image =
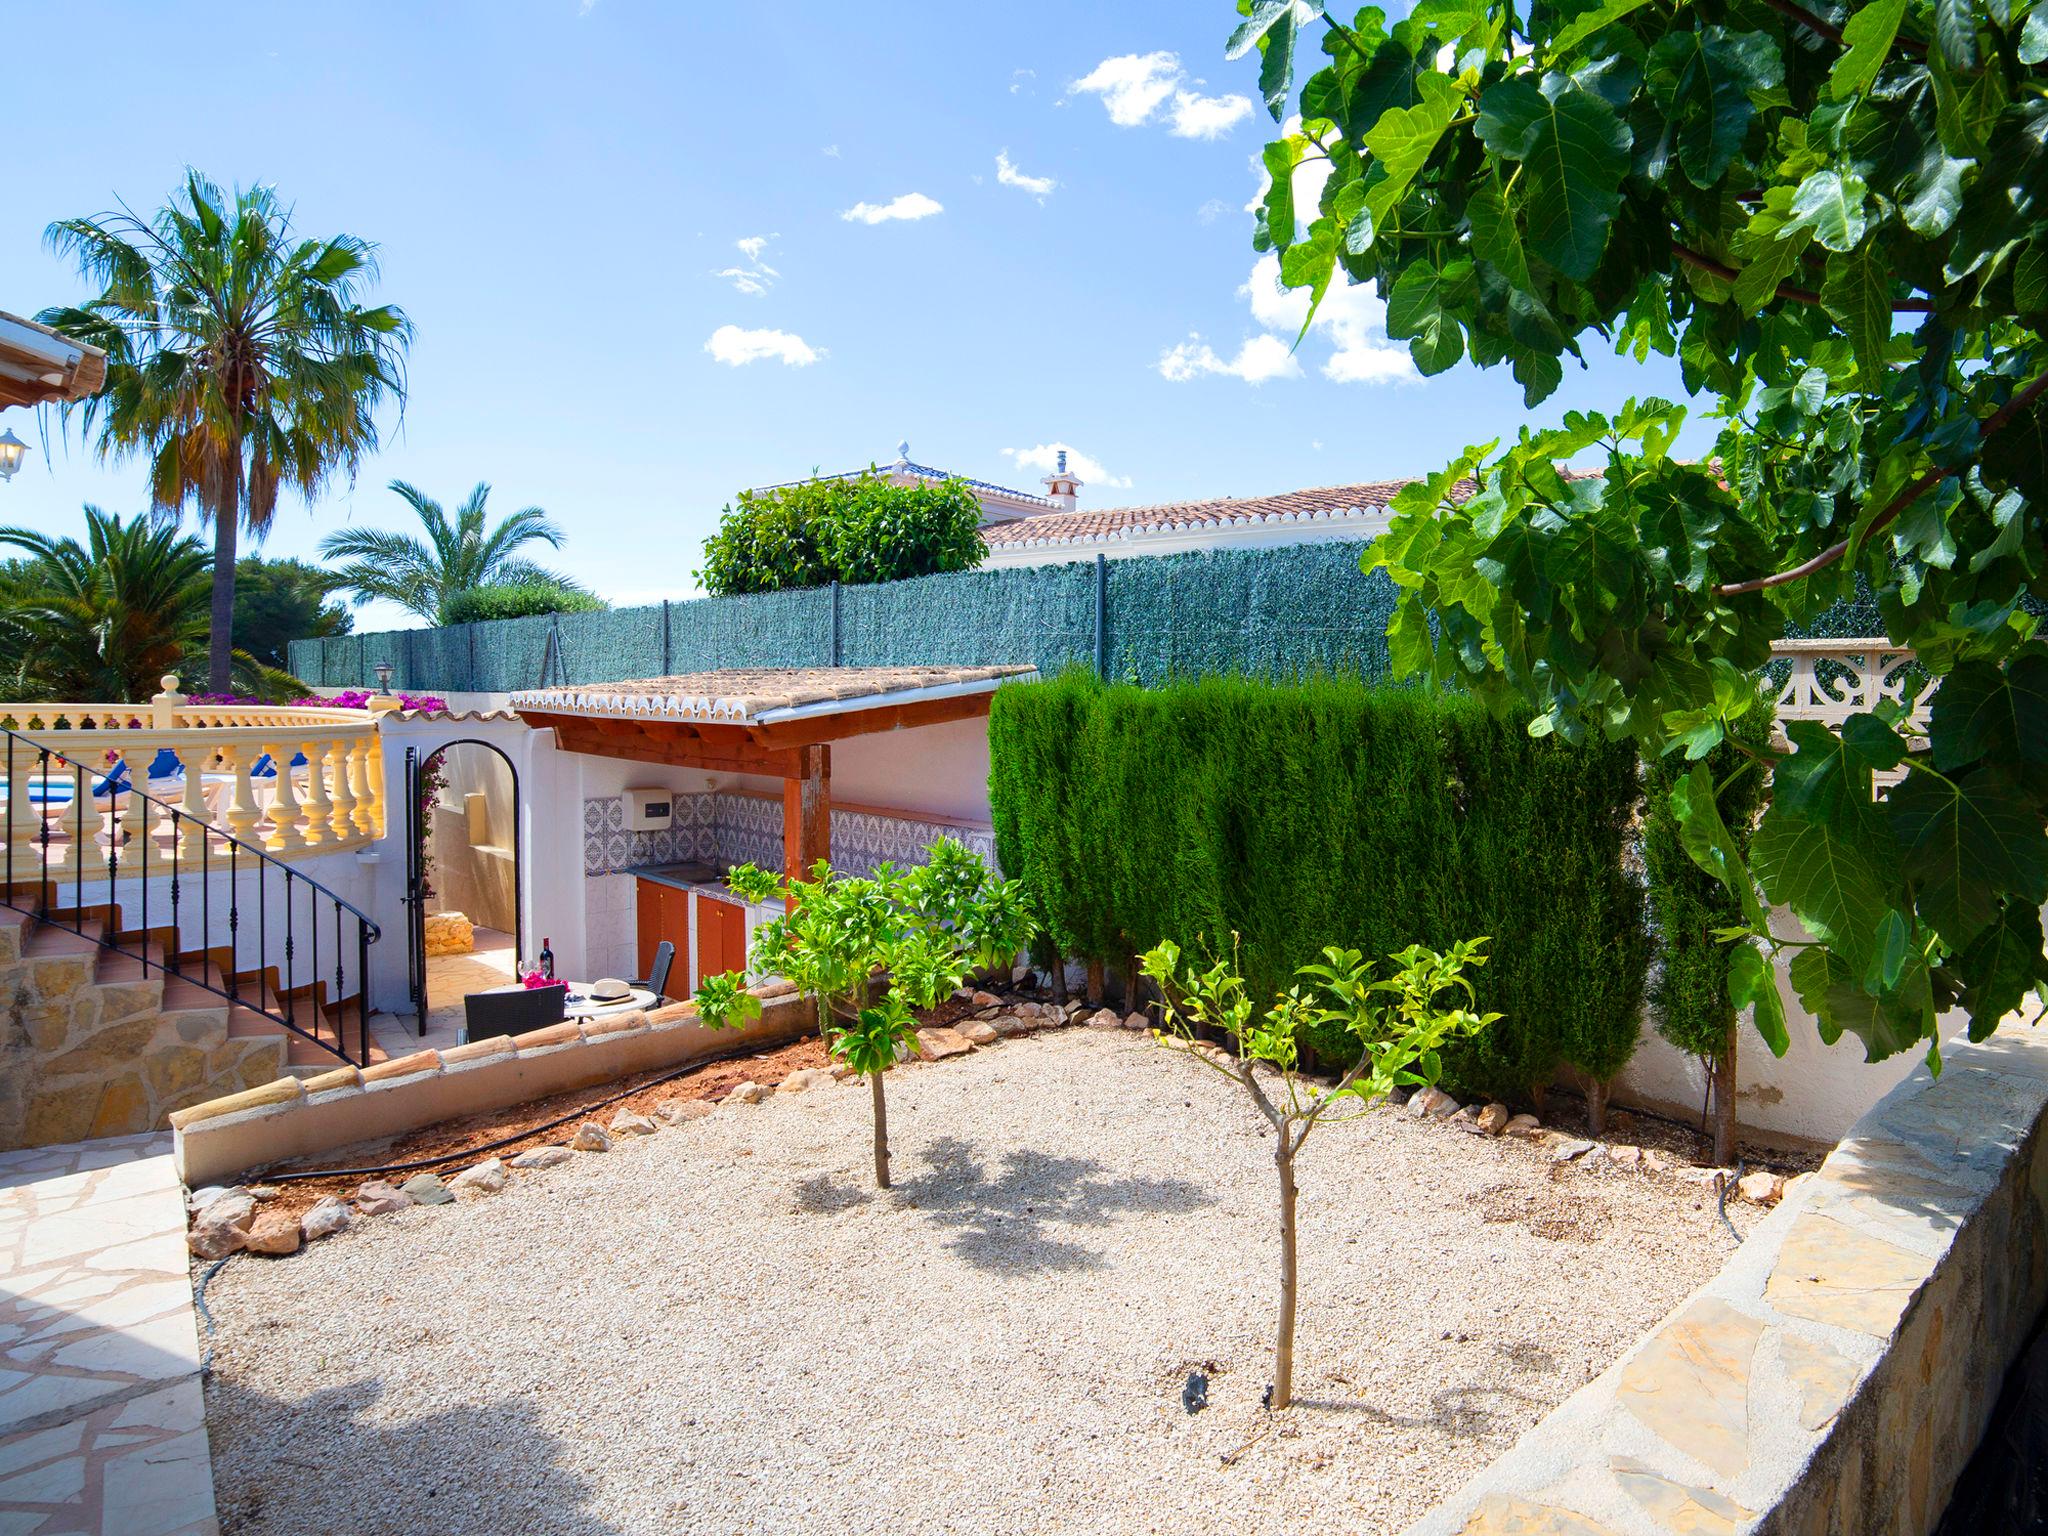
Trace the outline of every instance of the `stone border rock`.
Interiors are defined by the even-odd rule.
[[[1799,1181],[1714,1278],[1605,1372],[1545,1417],[1467,1486],[1407,1529],[1408,1536],[1638,1536],[1642,1533],[1766,1533],[1805,1536],[1928,1533],[1940,1519],[1958,1475],[1980,1439],[2006,1372],[2048,1299],[2048,1032],[2010,1024],[1982,1044],[1950,1047],[1938,1079],[1922,1067],[1863,1117],[1812,1178]]]
[[[769,1047],[802,1036],[816,1025],[813,1007],[786,987],[763,987],[761,1016],[743,1028],[716,1031],[698,1023],[694,1002],[550,1027],[517,1037],[499,1037],[439,1051],[425,1050],[363,1069],[345,1067],[305,1080],[288,1077],[172,1113],[175,1167],[188,1187],[227,1183],[246,1170],[373,1139],[394,1136],[448,1119],[504,1108],[689,1062],[742,1046]]]

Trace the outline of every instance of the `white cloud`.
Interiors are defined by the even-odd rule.
[[[1198,221],[1205,225],[1213,223],[1216,218],[1229,211],[1229,205],[1221,198],[1212,198],[1201,205],[1196,214]]]
[[[746,264],[716,270],[713,275],[731,282],[737,292],[751,296],[764,296],[780,274],[777,269],[765,263],[761,258],[769,242],[780,236],[772,235],[745,237],[735,242],[735,246],[746,259]]]
[[[1407,347],[1385,336],[1385,305],[1369,285],[1348,284],[1339,273],[1326,292],[1311,327],[1311,336],[1327,337],[1334,349],[1319,371],[1339,383],[1407,381],[1419,377]],[[1238,294],[1249,300],[1254,320],[1292,344],[1308,313],[1309,291],[1282,287],[1278,254],[1269,253],[1259,258]]]
[[[1010,94],[1017,94],[1027,91],[1030,82],[1036,79],[1035,71],[1027,67],[1013,70],[1009,87]]]
[[[841,150],[839,145],[835,143],[823,147],[821,153],[828,157],[841,158]]]
[[[943,212],[943,205],[922,193],[912,192],[900,196],[885,204],[870,204],[863,201],[840,214],[843,220],[874,225],[893,220],[915,221]]]
[[[1029,449],[1005,448],[1000,452],[1020,470],[1035,470],[1048,475],[1057,467],[1057,455],[1063,450],[1067,453],[1069,470],[1087,486],[1127,489],[1133,484],[1130,476],[1112,476],[1101,462],[1063,442],[1042,443]]]
[[[1293,201],[1297,216],[1297,228],[1301,227],[1318,215],[1322,193],[1333,169],[1327,158],[1312,156],[1297,164],[1291,178]],[[1271,184],[1271,175],[1265,170],[1261,156],[1253,155],[1248,162],[1257,179],[1256,191],[1244,206],[1245,213],[1255,213],[1262,205]],[[1297,115],[1288,118],[1281,126],[1282,136],[1291,136],[1300,130],[1302,119]]]
[[[1199,79],[1190,80],[1177,54],[1167,50],[1142,55],[1132,54],[1106,59],[1087,75],[1069,84],[1069,92],[1100,95],[1113,123],[1128,128],[1150,121],[1163,106],[1170,133],[1183,138],[1215,139],[1226,134],[1254,110],[1249,98],[1235,94],[1208,96],[1193,88],[1206,83]]]
[[[812,347],[795,334],[773,329],[745,329],[728,324],[718,328],[704,344],[704,349],[718,362],[737,367],[761,360],[776,360],[790,366],[809,366],[825,355],[824,349]]]
[[[1041,202],[1059,185],[1054,178],[1044,176],[1036,177],[1024,174],[1008,157],[1007,150],[1002,150],[996,157],[997,179],[1000,184],[1016,187],[1033,195]]]
[[[1113,123],[1127,127],[1143,124],[1170,95],[1184,74],[1178,55],[1169,51],[1158,51],[1144,55],[1132,54],[1106,59],[1087,75],[1067,86],[1070,92],[1100,94]]]
[[[1300,376],[1302,369],[1293,346],[1308,313],[1308,291],[1280,286],[1278,257],[1270,253],[1258,259],[1238,296],[1248,300],[1251,316],[1262,332],[1247,339],[1233,358],[1225,359],[1197,334],[1163,353],[1156,368],[1168,381],[1183,382],[1207,375],[1230,375],[1256,385],[1276,378]],[[1332,283],[1310,326],[1309,339],[1328,341],[1331,349],[1318,371],[1336,383],[1410,382],[1419,376],[1406,347],[1386,337],[1385,308],[1369,286]]]
[[[1255,386],[1276,378],[1299,376],[1301,370],[1286,341],[1269,333],[1246,339],[1235,357],[1225,360],[1196,332],[1189,339],[1162,353],[1156,366],[1160,374],[1169,381],[1182,382],[1207,374],[1233,375]]]
[[[1185,138],[1215,139],[1225,135],[1239,122],[1252,114],[1253,102],[1243,95],[1204,96],[1194,92],[1177,89],[1170,113],[1171,134]]]

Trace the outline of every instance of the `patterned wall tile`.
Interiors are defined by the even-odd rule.
[[[625,832],[623,797],[587,799],[584,809],[584,874],[593,878],[641,866],[691,861],[722,867],[747,861],[767,870],[781,871],[783,860],[782,806],[778,800],[723,792],[677,795],[673,827],[657,833]],[[835,809],[831,826],[834,868],[863,876],[885,861],[901,867],[923,863],[927,848],[941,835],[953,835],[995,867],[993,829],[954,827],[913,818]]]

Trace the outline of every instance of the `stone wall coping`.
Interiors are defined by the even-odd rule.
[[[587,1040],[611,1034],[627,1033],[648,1028],[647,1015],[644,1010],[634,1010],[582,1020],[582,1035]]]
[[[401,1057],[394,1058],[363,1068],[361,1074],[364,1087],[425,1072],[438,1072],[441,1067],[440,1051],[430,1048]]]
[[[205,1120],[299,1102],[306,1096],[303,1083],[295,1077],[284,1077],[259,1086],[172,1112],[169,1118],[174,1131]]]
[[[173,1116],[177,1168],[188,1184],[222,1182],[250,1169],[405,1132],[461,1116],[488,1112],[645,1072],[673,1067],[738,1046],[768,1047],[808,1033],[815,1027],[815,1011],[807,1000],[793,994],[763,998],[762,1016],[741,1029],[714,1030],[698,1021],[693,1003],[630,1013],[597,1028],[572,1020],[525,1035],[421,1052],[361,1070],[342,1068],[313,1079],[324,1088],[314,1095],[295,1077],[192,1107]]]
[[[1450,1498],[1408,1528],[1407,1536],[1477,1536],[1539,1531],[1582,1536],[1664,1536],[1677,1532],[1928,1533],[1940,1519],[1959,1473],[1978,1443],[2007,1370],[2048,1301],[2048,1031],[2009,1022],[1984,1042],[1950,1046],[1938,1078],[1922,1066],[1866,1114],[1817,1171],[1763,1220],[1714,1277]]]
[[[462,1065],[503,1055],[516,1054],[517,1047],[513,1036],[503,1035],[443,1049],[440,1054],[444,1070]]]
[[[354,1066],[346,1066],[303,1080],[304,1092],[309,1096],[340,1090],[360,1088],[362,1081],[362,1072]]]

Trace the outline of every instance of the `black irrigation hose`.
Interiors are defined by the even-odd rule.
[[[199,1374],[203,1377],[210,1373],[214,1349],[213,1336],[216,1330],[216,1326],[205,1299],[206,1287],[236,1254],[230,1253],[214,1261],[203,1274],[194,1289],[194,1301],[196,1309],[205,1324],[207,1339],[205,1352],[199,1363]]]
[[[448,1154],[366,1167],[266,1173],[258,1182],[276,1183],[311,1179],[363,1177],[427,1169],[445,1163],[461,1161],[523,1141],[590,1114],[610,1104],[725,1061],[763,1053],[758,1045],[745,1045],[703,1057],[641,1083],[594,1100],[556,1118],[493,1141]]]

